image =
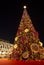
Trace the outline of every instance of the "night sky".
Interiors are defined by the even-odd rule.
[[[23,6],[26,5],[27,6],[27,10],[29,15],[31,18],[33,24],[36,30],[38,31],[40,40],[44,43],[44,5],[43,1],[39,1],[35,0],[36,1],[28,0],[30,1],[26,0],[28,1],[24,0],[15,0],[14,4],[1,4],[0,9],[0,39],[4,39],[10,41],[12,44],[14,40],[14,38],[16,33],[21,19],[23,11]]]

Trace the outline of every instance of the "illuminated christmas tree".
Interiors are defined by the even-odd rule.
[[[18,60],[37,60],[41,59],[40,57],[40,53],[42,52],[38,52],[41,50],[40,49],[44,48],[42,46],[42,42],[41,44],[38,33],[35,29],[30,18],[30,17],[27,12],[26,7],[25,5],[24,8],[24,9],[22,17],[20,22],[16,36],[14,40],[14,45],[13,50],[11,56],[11,58]],[[43,55],[44,55],[44,54],[43,53]]]

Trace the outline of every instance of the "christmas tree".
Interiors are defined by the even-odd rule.
[[[12,53],[10,56],[10,58],[18,60],[37,60],[44,59],[44,49],[42,45],[42,42],[40,42],[39,36],[37,31],[35,29],[30,18],[30,17],[27,12],[26,7],[25,5],[24,8],[24,9],[22,17],[20,22],[16,36],[14,40],[14,45]],[[43,51],[43,52],[42,53],[42,51]]]

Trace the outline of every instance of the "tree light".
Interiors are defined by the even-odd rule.
[[[14,46],[15,50],[18,46],[16,43]]]
[[[43,46],[43,43],[39,41],[40,46]]]
[[[26,6],[23,7],[26,8]]]

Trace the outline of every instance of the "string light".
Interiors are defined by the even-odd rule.
[[[11,53],[12,49],[10,48],[13,48],[13,45],[9,42],[1,40],[0,41],[0,57],[2,58],[9,57],[7,56]]]
[[[7,53],[5,52],[0,52],[0,55],[3,55],[1,54],[5,55]]]
[[[1,50],[0,53],[1,55]]]

